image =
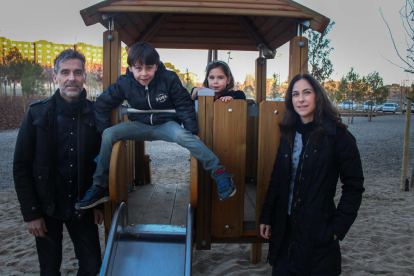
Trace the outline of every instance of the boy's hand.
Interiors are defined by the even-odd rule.
[[[200,139],[197,135],[193,134],[199,141]]]
[[[220,100],[224,101],[222,102],[227,102],[233,99],[231,96],[224,96],[226,97],[221,97]]]
[[[29,222],[27,223],[27,227],[29,231],[29,233],[34,235],[37,237],[45,237],[45,236],[44,232],[48,232],[47,231],[44,220],[41,216],[40,218],[37,219]]]

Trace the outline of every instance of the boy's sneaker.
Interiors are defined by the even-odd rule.
[[[78,210],[82,210],[91,208],[97,205],[105,202],[110,201],[109,190],[108,188],[104,188],[96,185],[93,185],[86,193],[86,194],[83,199],[75,204],[75,209]]]
[[[231,175],[227,173],[227,172],[223,170],[219,170],[215,175],[214,178],[217,184],[218,195],[220,199],[221,200],[225,200],[231,197],[236,193],[236,189],[234,185],[231,177],[234,177],[234,175]]]

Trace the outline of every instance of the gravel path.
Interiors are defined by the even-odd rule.
[[[401,173],[403,147],[405,126],[405,116],[399,115],[374,117],[372,122],[367,122],[367,118],[363,117],[354,117],[354,123],[349,128],[350,132],[356,137],[362,160],[365,176],[399,177]],[[181,147],[176,144],[160,141],[146,142],[146,151],[151,157],[151,166],[154,171],[158,170],[167,171],[174,173],[181,170],[188,171],[189,167],[188,159],[190,155],[187,149]],[[18,130],[0,132],[0,189],[13,186],[12,169],[12,163],[16,138]],[[410,178],[414,163],[414,127],[411,127],[410,140],[410,146],[408,170],[408,177]],[[343,122],[347,122],[347,117],[345,117]]]

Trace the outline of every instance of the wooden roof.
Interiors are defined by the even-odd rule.
[[[107,0],[85,9],[80,12],[84,21],[87,26],[100,23],[108,29],[109,23],[108,16],[115,15],[115,28],[120,34],[122,41],[129,46],[138,41],[151,43],[154,47],[159,48],[234,50],[257,51],[257,45],[262,45],[270,51],[264,51],[266,58],[273,58],[276,49],[297,35],[297,24],[295,20],[309,20],[310,28],[319,32],[323,32],[329,23],[330,19],[303,6],[291,0],[211,0],[207,1],[197,0],[150,0],[146,1],[130,0]]]

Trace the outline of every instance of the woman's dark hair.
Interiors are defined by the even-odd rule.
[[[151,44],[147,43],[139,42],[134,44],[127,50],[128,54],[127,62],[129,66],[134,66],[137,62],[141,65],[159,65],[160,63],[160,57],[158,53],[154,47]]]
[[[314,133],[314,137],[316,137],[324,131],[321,125],[325,115],[337,125],[342,128],[347,132],[347,127],[342,121],[341,116],[339,111],[328,98],[325,90],[319,82],[315,78],[308,74],[299,74],[292,79],[286,92],[285,99],[285,111],[284,116],[280,124],[279,124],[282,136],[288,141],[291,146],[293,145],[293,135],[292,130],[299,121],[301,120],[299,114],[295,110],[292,101],[292,92],[294,84],[298,81],[304,79],[311,85],[316,95],[315,102],[316,107],[315,108],[313,121],[315,125]]]
[[[234,88],[234,79],[230,69],[227,63],[223,61],[211,61],[207,66],[206,71],[206,75],[203,84],[204,87],[208,87],[208,80],[209,72],[213,69],[220,67],[223,71],[226,77],[229,78],[230,78],[230,83],[228,84],[223,92],[227,91],[233,88]]]

